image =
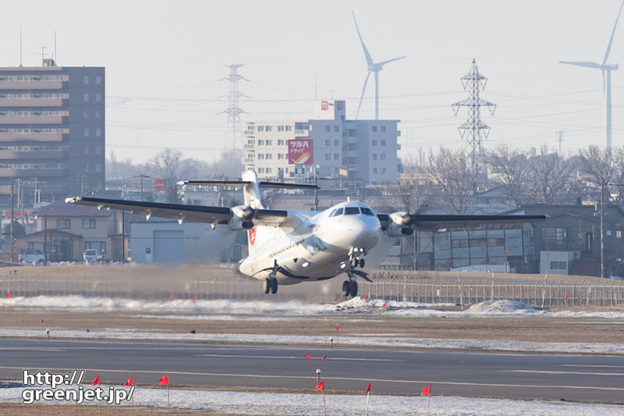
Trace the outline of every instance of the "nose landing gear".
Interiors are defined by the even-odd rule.
[[[356,297],[358,292],[358,285],[355,279],[355,276],[350,269],[347,272],[349,278],[343,282],[342,289],[343,292],[345,297],[351,296],[352,297]]]
[[[365,265],[365,261],[363,257],[367,254],[366,249],[354,247],[349,252],[349,267],[346,271],[348,279],[343,282],[342,290],[345,297],[349,296],[353,297],[357,296],[358,290],[358,286],[356,280],[356,275],[370,282],[371,281],[366,273],[360,270],[356,270],[356,268],[363,268]]]

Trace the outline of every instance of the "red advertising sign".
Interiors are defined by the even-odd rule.
[[[295,139],[293,140],[288,140],[288,164],[304,165],[308,165],[313,163],[313,139]]]
[[[155,178],[153,182],[154,182],[153,189],[155,191],[164,191],[165,189],[165,180],[163,179]]]

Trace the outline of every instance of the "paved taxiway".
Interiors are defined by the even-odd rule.
[[[623,403],[624,399],[624,356],[616,356],[505,353],[438,350],[406,350],[355,348],[326,349],[267,345],[238,345],[126,342],[55,341],[4,339],[0,341],[0,380],[20,380],[23,370],[49,369],[61,372],[86,369],[86,382],[99,374],[103,383],[120,384],[132,375],[136,383],[154,385],[163,374],[169,374],[173,386],[239,386],[282,388],[312,388],[316,381],[310,376],[310,368],[320,368],[328,390],[350,390],[362,393],[368,381],[373,381],[374,392],[416,394],[427,384],[432,382],[434,394],[449,395],[525,399],[573,400]],[[305,359],[309,352],[313,360]],[[327,353],[327,361],[320,360]]]

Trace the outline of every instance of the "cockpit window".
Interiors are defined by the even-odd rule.
[[[333,217],[335,213],[336,210],[335,210],[331,211],[331,213],[327,216],[332,217]]]
[[[343,208],[339,208],[337,209],[333,212],[332,216],[339,216],[343,214]]]
[[[361,211],[364,215],[373,216],[375,216],[374,215],[371,209],[366,207],[360,207]]]
[[[360,212],[358,207],[345,207],[345,215],[356,215],[360,213]]]

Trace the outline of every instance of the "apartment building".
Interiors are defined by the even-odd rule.
[[[22,198],[22,205],[27,206],[40,200],[60,200],[69,195],[75,195],[104,188],[105,168],[105,69],[101,67],[60,67],[51,59],[44,59],[42,67],[0,67],[0,204],[6,207],[9,203],[11,190],[11,179],[14,178],[14,192]]]
[[[343,177],[349,180],[366,184],[375,184],[395,182],[399,175],[399,161],[397,153],[400,147],[397,142],[400,132],[397,127],[399,120],[346,120],[346,103],[342,100],[320,100],[315,103],[315,118],[304,121],[280,120],[261,120],[245,122],[244,162],[245,168],[255,170],[262,179],[277,179],[297,178],[299,174],[310,177],[315,175],[334,178]],[[288,149],[288,140],[312,139],[313,145],[313,161],[305,165],[289,164]]]

